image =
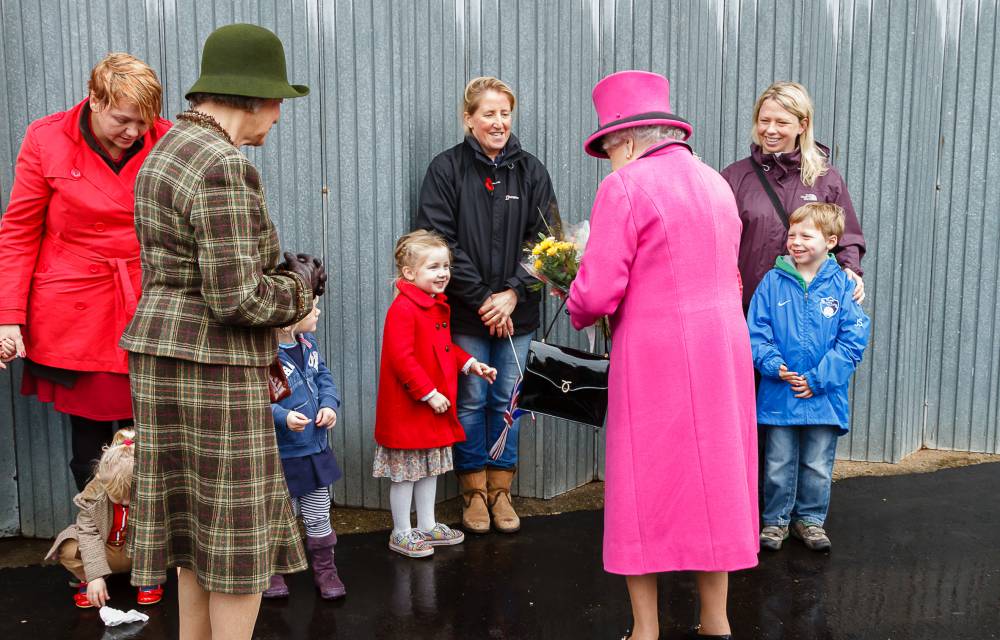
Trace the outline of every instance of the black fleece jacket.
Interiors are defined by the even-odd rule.
[[[453,253],[451,281],[446,292],[451,305],[453,333],[488,337],[489,331],[478,317],[478,310],[491,294],[511,289],[517,293],[518,303],[511,317],[516,335],[534,332],[539,323],[540,292],[529,291],[526,287],[537,281],[520,266],[525,244],[536,239],[539,232],[546,228],[542,217],[551,222],[557,210],[557,203],[549,174],[542,163],[534,156],[522,150],[516,137],[512,133],[503,152],[494,161],[487,157],[476,140],[469,136],[461,143],[437,155],[429,165],[421,190],[415,227],[437,231],[446,238]]]

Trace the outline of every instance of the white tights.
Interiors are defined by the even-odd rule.
[[[390,503],[393,520],[393,533],[403,532],[411,529],[411,503],[415,503],[417,514],[417,527],[423,531],[429,531],[435,526],[434,507],[436,491],[436,477],[431,476],[415,481],[392,482],[389,491]]]

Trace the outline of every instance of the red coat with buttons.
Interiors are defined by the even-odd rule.
[[[141,284],[138,243],[134,225],[134,185],[138,169],[156,142],[172,125],[160,117],[144,136],[144,148],[116,175],[84,141],[79,125],[84,100],[71,110],[43,117],[29,125],[17,161],[9,204],[0,222],[0,263],[4,272],[0,282],[0,324],[21,324],[27,354],[34,362],[73,370],[127,373],[127,353],[117,346],[123,330],[135,311]]]
[[[456,403],[458,375],[471,356],[452,342],[450,326],[450,308],[443,294],[433,297],[408,282],[400,280],[396,283],[399,293],[389,309],[385,320],[378,391],[375,436],[377,442],[384,447],[402,449],[423,449],[449,446],[456,442],[465,440],[465,435],[456,413]],[[421,399],[435,389],[452,402],[449,410],[441,414],[434,413],[429,404]]]

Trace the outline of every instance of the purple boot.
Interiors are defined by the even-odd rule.
[[[289,590],[281,574],[273,574],[270,579],[270,586],[263,592],[262,597],[268,599],[281,598],[285,598],[289,596]]]
[[[306,537],[306,549],[311,557],[315,583],[323,599],[337,599],[346,596],[346,589],[339,577],[334,561],[334,547],[337,541],[336,532],[322,537]]]

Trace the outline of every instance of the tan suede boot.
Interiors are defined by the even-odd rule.
[[[488,473],[484,470],[456,474],[458,479],[463,500],[462,525],[465,530],[480,534],[488,533],[490,529],[490,517],[486,502],[487,497],[486,488],[486,478]]]
[[[505,470],[501,469],[488,469],[486,475],[488,503],[492,517],[493,525],[500,533],[512,533],[518,531],[520,527],[520,520],[512,505],[510,490],[515,471],[514,469]]]

